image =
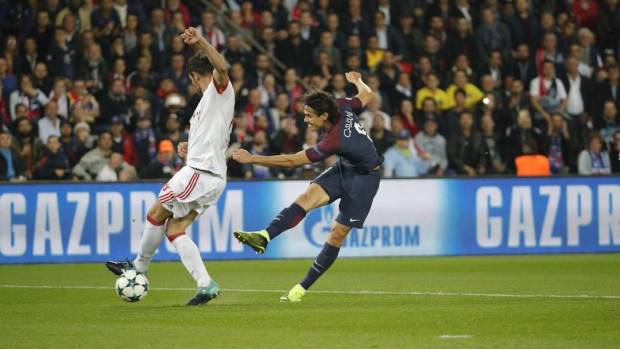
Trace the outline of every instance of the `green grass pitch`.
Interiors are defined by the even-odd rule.
[[[389,347],[462,347],[557,348],[574,347],[601,348],[620,347],[620,254],[594,255],[575,255],[405,258],[381,259],[339,259],[300,304],[285,304],[278,301],[281,292],[299,281],[310,266],[311,260],[242,261],[206,262],[208,269],[224,290],[222,297],[205,306],[190,309],[181,305],[193,295],[193,282],[180,262],[153,263],[149,275],[151,291],[144,301],[132,304],[121,301],[114,293],[114,279],[101,264],[0,265],[0,348],[44,347],[131,348],[226,348]]]

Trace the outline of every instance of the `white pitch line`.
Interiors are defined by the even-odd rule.
[[[314,290],[309,292],[313,294],[332,294],[355,295],[398,295],[421,296],[446,296],[451,297],[455,296],[501,298],[541,298],[564,299],[620,299],[620,295],[600,295],[578,294],[574,295],[562,294],[515,294],[493,293],[455,292],[427,291],[370,291],[366,290],[358,291]],[[59,285],[24,285],[0,284],[0,288],[33,289],[93,289],[98,290],[113,289],[113,286],[81,286]],[[222,291],[227,292],[258,293],[281,293],[289,291],[282,289],[238,289],[230,288]],[[174,291],[194,291],[194,288],[155,287],[151,290]]]
[[[474,336],[470,335],[442,335],[437,338],[446,339],[462,339],[471,338]]]

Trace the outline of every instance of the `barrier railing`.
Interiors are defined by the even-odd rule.
[[[586,252],[620,252],[620,177],[563,177],[559,178],[488,178],[404,179],[383,181],[363,229],[354,229],[349,235],[340,254],[348,257],[369,256],[524,254]],[[138,248],[145,214],[161,187],[160,183],[145,182],[139,183],[24,183],[0,184],[0,263],[100,261],[134,255]],[[236,228],[259,229],[265,227],[281,209],[293,202],[306,188],[308,181],[230,181],[217,206],[211,208],[188,230],[206,259],[236,259],[314,257],[322,245],[332,222],[338,215],[338,202],[310,212],[304,221],[272,242],[265,256],[258,256],[235,241],[231,234]],[[177,259],[173,247],[164,241],[156,259]]]

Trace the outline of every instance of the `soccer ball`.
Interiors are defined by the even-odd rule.
[[[148,278],[143,274],[138,272],[134,269],[125,270],[125,271],[116,281],[116,291],[119,297],[128,302],[136,302],[142,300],[147,295],[148,289]]]

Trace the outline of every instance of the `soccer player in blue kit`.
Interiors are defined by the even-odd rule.
[[[377,152],[372,141],[360,124],[357,113],[374,98],[374,93],[362,80],[359,72],[349,72],[345,74],[347,81],[355,85],[358,91],[357,95],[351,98],[334,99],[331,95],[323,91],[315,91],[305,95],[304,118],[309,128],[322,132],[322,138],[315,147],[293,154],[269,156],[253,155],[242,149],[234,151],[233,159],[242,164],[255,164],[271,167],[296,167],[322,160],[333,154],[340,156],[338,162],[314,179],[306,191],[293,204],[281,211],[266,229],[259,231],[235,231],[234,236],[241,242],[249,246],[260,254],[264,253],[269,242],[284,231],[297,225],[310,210],[324,206],[340,198],[339,214],[332,226],[324,247],[312,265],[305,278],[279,300],[290,302],[299,302],[310,287],[333,263],[337,257],[342,244],[352,228],[361,228],[369,212],[380,181],[380,169],[383,159]]]

